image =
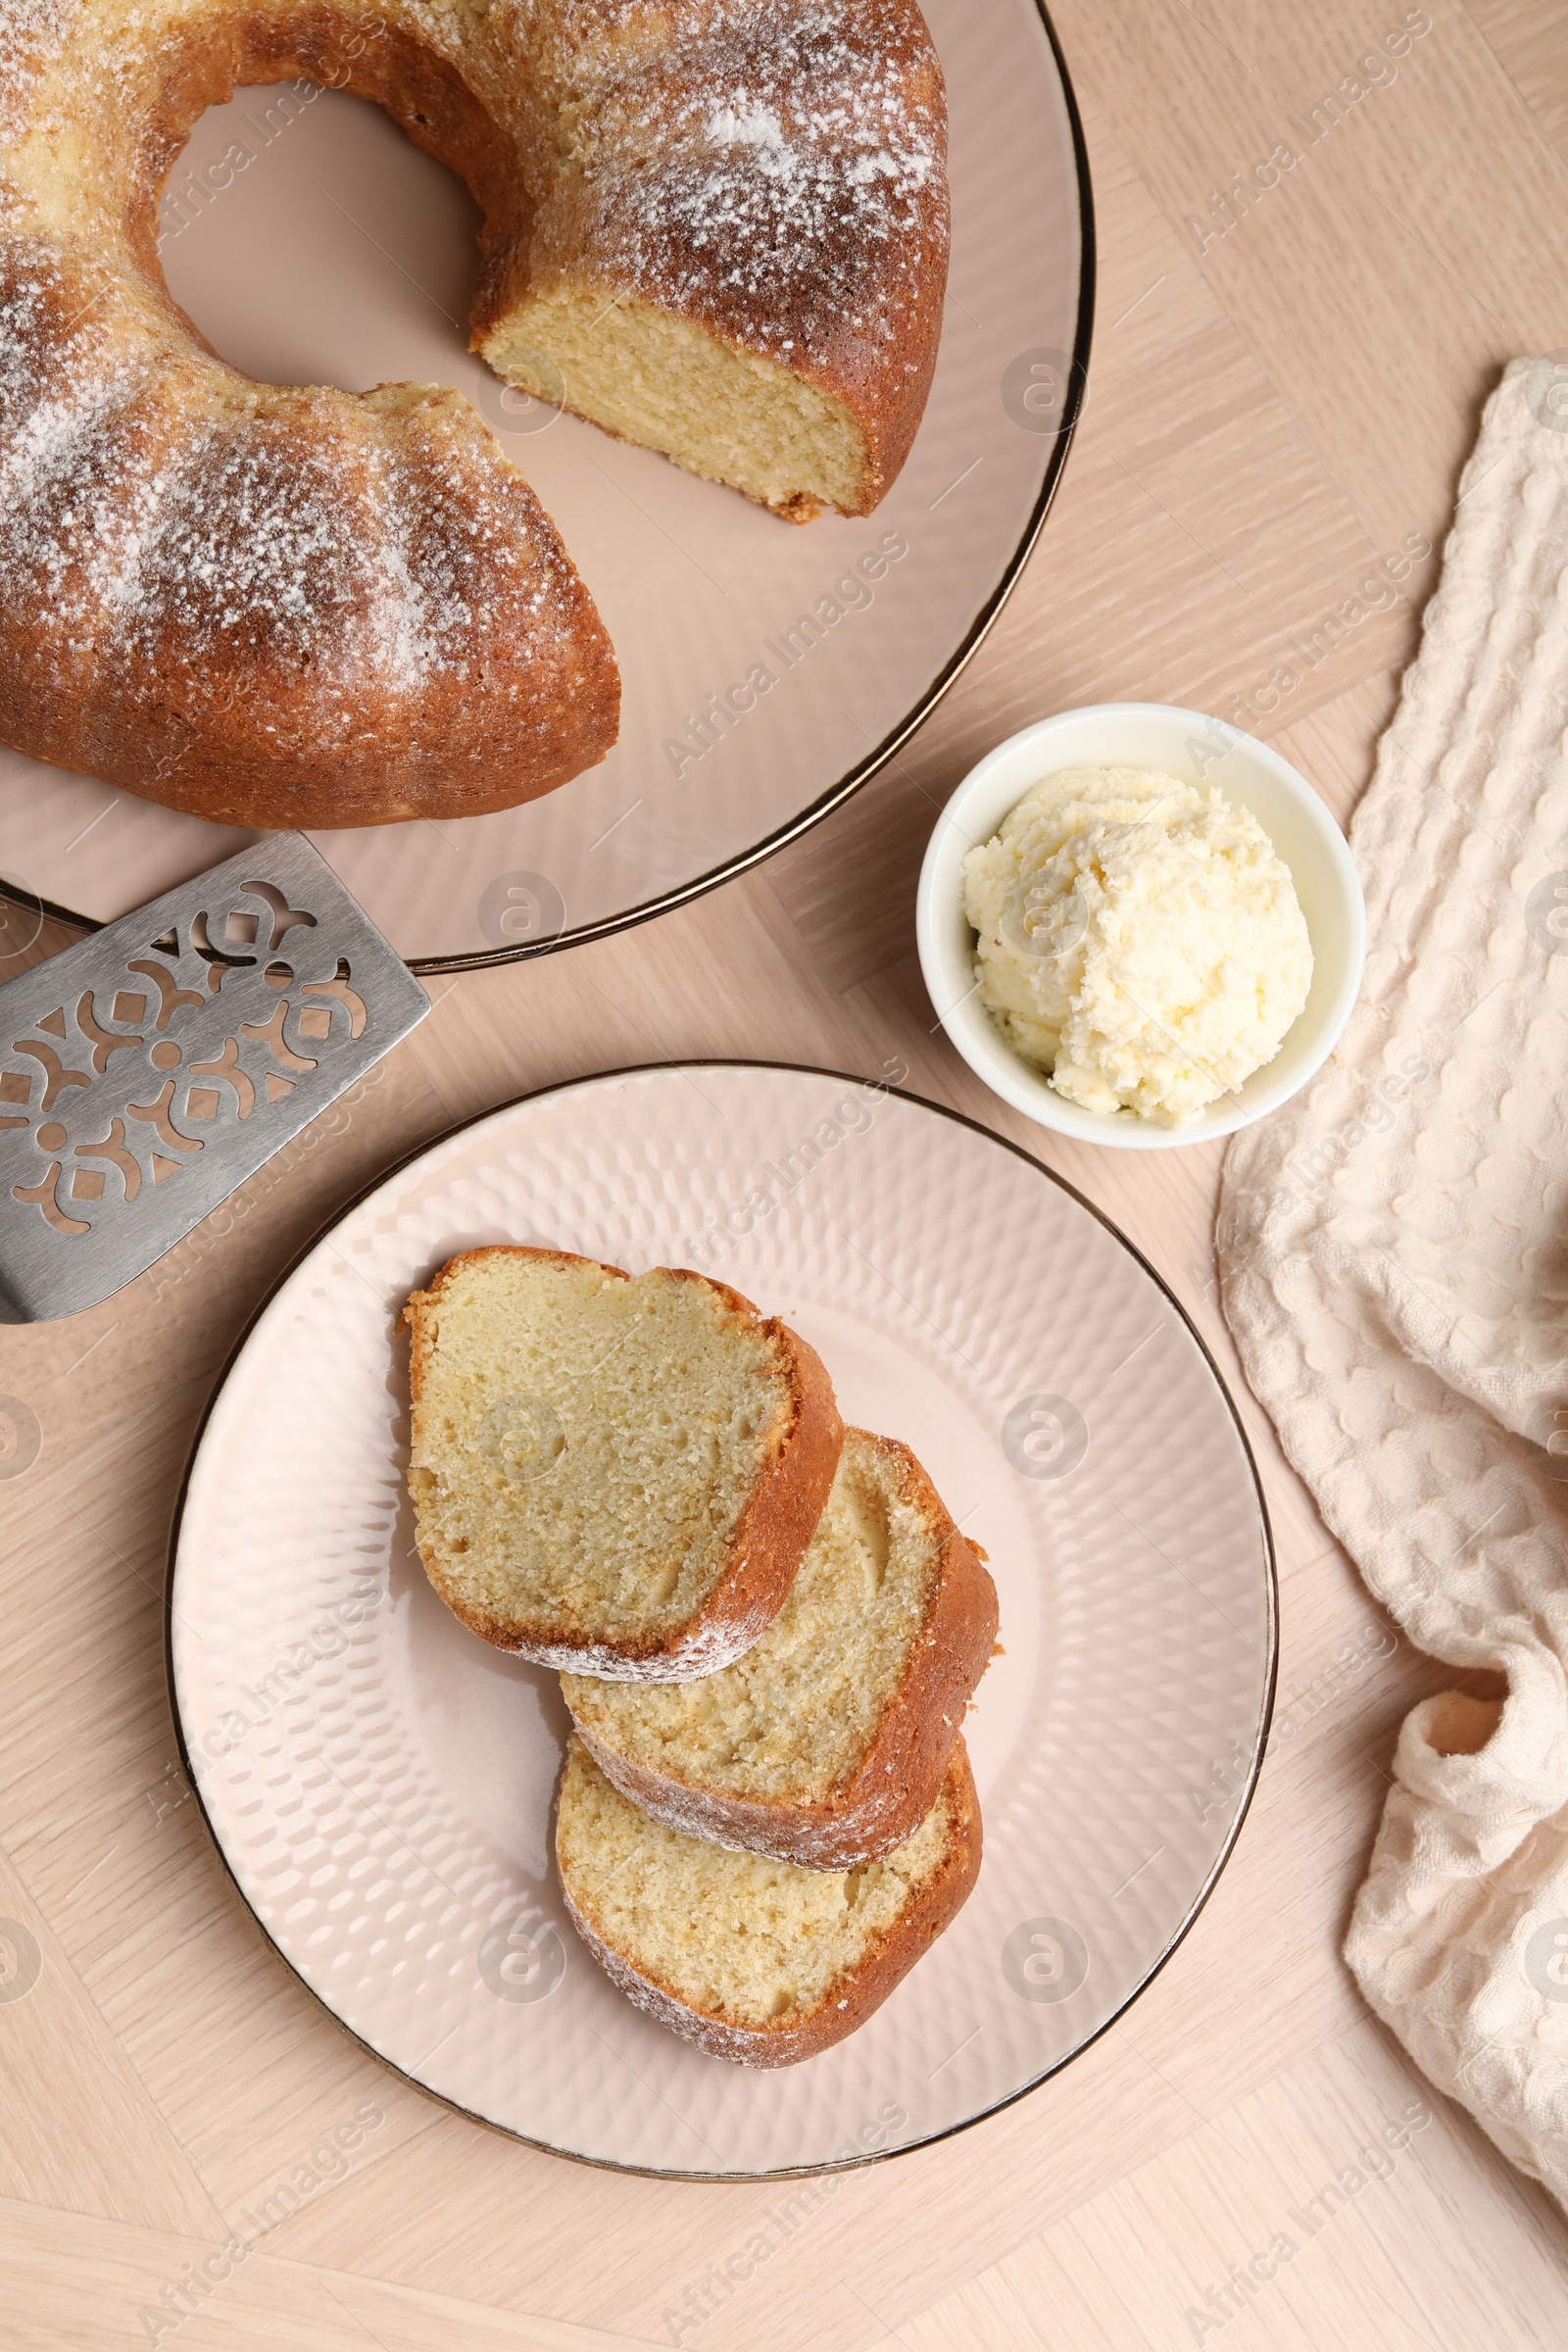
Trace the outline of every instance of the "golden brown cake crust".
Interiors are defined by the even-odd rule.
[[[486,214],[475,339],[494,331],[530,286],[592,285],[671,311],[743,352],[773,360],[843,402],[863,428],[867,459],[853,512],[874,506],[906,458],[935,366],[948,251],[941,70],[909,0],[505,0],[481,13],[422,0],[382,0],[374,11],[306,0],[157,0],[107,24],[93,0],[0,0],[0,740],[217,822],[332,827],[480,813],[538,797],[603,758],[618,732],[618,677],[610,642],[552,524],[466,400],[432,386],[382,387],[370,393],[257,385],[214,356],[162,287],[154,214],[163,180],[197,116],[242,82],[328,81],[382,103],[413,138],[466,175]]]
[[[998,1599],[982,1554],[959,1534],[924,1469],[906,1446],[892,1440],[872,1439],[885,1460],[895,1466],[906,1502],[919,1510],[940,1545],[924,1617],[887,1709],[851,1776],[819,1801],[748,1798],[663,1773],[613,1745],[589,1709],[572,1708],[575,1727],[606,1777],[632,1802],[676,1831],[822,1871],[850,1869],[889,1853],[912,1835],[936,1799],[971,1696],[994,1653],[999,1625]]]
[[[36,239],[6,240],[0,255],[0,737],[34,757],[92,773],[210,820],[270,827],[350,825],[478,812],[537,796],[604,756],[615,737],[619,684],[609,640],[550,520],[463,396],[439,389],[365,395],[254,385],[181,338],[175,320],[119,277]]]
[[[681,1627],[608,1642],[593,1628],[483,1611],[451,1585],[422,1534],[417,1539],[422,1563],[433,1587],[461,1621],[493,1645],[560,1671],[631,1681],[691,1679],[728,1664],[760,1638],[782,1605],[832,1485],[845,1434],[830,1380],[817,1354],[781,1321],[763,1319],[754,1304],[729,1287],[685,1269],[661,1269],[668,1278],[703,1285],[768,1340],[790,1383],[790,1410],[731,1540],[729,1565],[699,1611]],[[456,1255],[408,1302],[403,1314],[411,1332],[411,1393],[416,1422],[438,1338],[442,1295],[447,1284],[467,1267],[502,1257],[523,1257],[574,1267],[589,1265],[616,1280],[629,1280],[623,1270],[561,1251],[496,1246]]]
[[[944,1860],[895,1924],[852,1973],[835,1981],[813,2011],[774,2028],[744,2028],[690,2008],[664,1981],[643,1974],[626,1956],[606,1942],[574,1901],[570,1881],[562,1873],[563,1891],[575,1928],[611,1980],[646,2014],[712,2057],[756,2068],[779,2068],[815,2056],[855,2033],[877,2010],[956,1916],[977,1882],[982,1859],[983,1836],[980,1809],[966,1750],[960,1739],[952,1752],[945,1781],[955,1817]]]

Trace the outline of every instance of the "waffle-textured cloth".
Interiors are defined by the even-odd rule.
[[[1310,1089],[1229,1150],[1217,1234],[1225,1309],[1250,1382],[1332,1530],[1415,1644],[1455,1666],[1499,1668],[1510,1691],[1502,1710],[1456,1698],[1424,1701],[1402,1725],[1386,1811],[1345,1950],[1366,1997],[1436,2084],[1467,2106],[1508,2157],[1568,2204],[1568,367],[1516,361],[1488,405],[1413,668],[1349,836],[1367,895],[1371,946],[1365,991],[1340,1050]]]

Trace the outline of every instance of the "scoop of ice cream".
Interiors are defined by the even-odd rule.
[[[1093,1111],[1130,1110],[1161,1126],[1187,1125],[1271,1059],[1306,1003],[1312,976],[1311,946],[1290,873],[1250,811],[1169,776],[1135,768],[1064,768],[1034,787],[1004,818],[996,838],[968,853],[963,865],[964,909],[978,936],[976,974],[981,1000],[1013,1049],[1050,1074],[1057,1093]]]

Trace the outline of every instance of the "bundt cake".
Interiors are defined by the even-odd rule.
[[[369,11],[254,0],[0,0],[0,740],[220,822],[328,827],[480,813],[539,796],[604,757],[617,734],[618,681],[611,642],[549,519],[465,398],[426,384],[345,392],[259,385],[216,358],[165,291],[156,254],[158,193],[195,119],[239,85],[298,78],[358,91],[466,179],[485,214],[473,344],[502,375],[794,517],[870,511],[899,471],[918,424],[935,362],[949,245],[941,72],[913,0],[390,0]]]

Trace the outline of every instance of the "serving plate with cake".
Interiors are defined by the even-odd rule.
[[[416,1155],[345,1211],[281,1280],[232,1355],[195,1445],[174,1534],[168,1625],[173,1708],[191,1780],[235,1885],[283,1958],[356,2037],[434,2095],[536,2145],[609,2166],[678,2177],[754,2178],[859,2163],[940,2138],[1017,2097],[1082,2051],[1147,1984],[1195,1919],[1238,1835],[1266,1735],[1277,1641],[1271,1542],[1250,1455],[1217,1373],[1176,1301],[1122,1238],[1039,1162],[964,1120],[882,1084],[776,1065],[708,1062],[631,1070],[564,1085],[490,1113]]]
[[[797,835],[889,759],[972,653],[1021,564],[1058,477],[1083,389],[1093,285],[1088,185],[1070,90],[1035,1],[691,0],[675,11],[533,0],[478,18],[394,0],[382,9],[164,5],[110,32],[87,4],[66,21],[0,7],[8,85],[0,136],[0,866],[8,891],[91,923],[110,919],[278,826],[302,827],[406,960],[436,967],[547,950],[675,905]]]

